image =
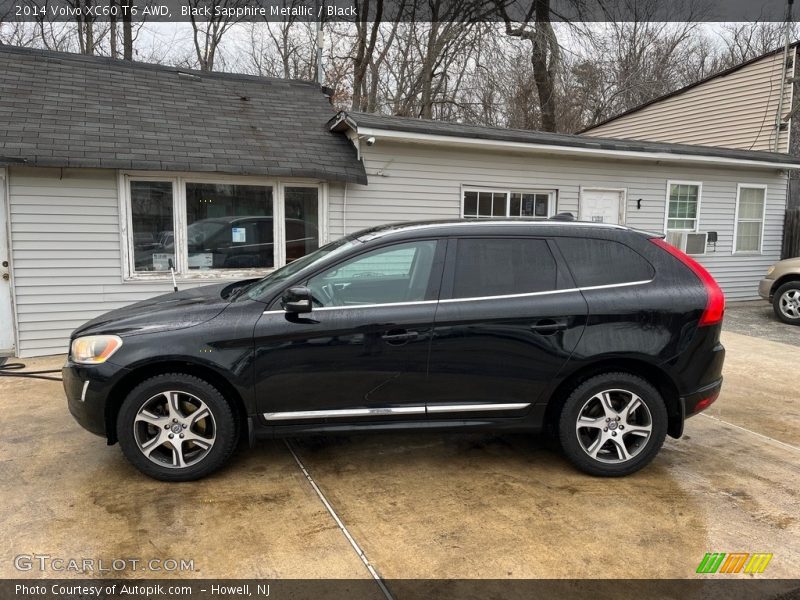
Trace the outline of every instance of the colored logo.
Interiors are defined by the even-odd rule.
[[[742,572],[747,573],[763,573],[773,556],[773,553],[706,553],[704,557],[697,568],[696,573],[709,574],[723,573],[726,574],[734,574]]]

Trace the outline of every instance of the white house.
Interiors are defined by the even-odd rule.
[[[800,168],[797,160],[785,154],[510,130],[362,114],[334,113],[324,90],[315,84],[212,73],[0,46],[0,256],[7,279],[0,280],[0,350],[30,356],[65,352],[70,331],[97,314],[173,289],[168,264],[173,261],[180,287],[260,275],[326,242],[368,226],[399,220],[510,217],[544,218],[567,211],[583,219],[667,232],[669,239],[693,252],[718,280],[730,299],[755,298],[758,279],[779,255],[788,170]]]

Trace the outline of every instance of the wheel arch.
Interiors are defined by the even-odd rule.
[[[779,288],[787,283],[794,282],[800,282],[800,273],[789,273],[782,276],[776,280],[771,287],[770,292],[770,299],[776,293]]]
[[[110,446],[117,442],[116,427],[116,420],[123,402],[130,392],[138,385],[149,378],[168,373],[177,373],[194,376],[207,382],[216,388],[231,405],[240,431],[247,432],[247,412],[243,398],[236,388],[221,374],[209,366],[186,361],[172,360],[143,364],[133,369],[118,381],[109,392],[104,416],[107,442]]]
[[[633,358],[618,358],[607,357],[580,367],[563,378],[551,395],[545,413],[545,426],[552,431],[556,431],[562,408],[568,396],[574,389],[585,381],[597,375],[612,372],[624,372],[644,379],[658,390],[665,402],[668,416],[668,434],[675,438],[682,436],[684,416],[678,389],[671,377],[663,369],[644,360]]]

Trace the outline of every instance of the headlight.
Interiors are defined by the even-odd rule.
[[[80,337],[73,341],[71,347],[71,357],[74,362],[82,364],[96,364],[103,363],[119,349],[122,345],[122,340],[119,336],[113,335],[96,335]]]
[[[766,274],[767,277],[773,273],[775,269],[775,266],[773,265],[769,267]]]

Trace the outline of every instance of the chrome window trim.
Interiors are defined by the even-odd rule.
[[[388,408],[355,408],[328,410],[294,411],[263,413],[264,418],[269,421],[313,419],[322,418],[335,418],[402,415],[434,413],[463,412],[492,411],[517,410],[529,407],[531,403],[486,403],[482,404],[444,404],[425,407],[425,406],[392,407]]]
[[[512,294],[435,300],[369,304],[364,304],[348,306],[335,306],[314,308],[312,312],[321,311],[344,310],[385,307],[447,303],[492,300],[510,298],[519,298],[530,297],[607,289],[635,286],[651,283],[654,279],[631,282],[591,286],[517,294]],[[285,310],[266,310],[261,314],[270,314],[285,313]]]

